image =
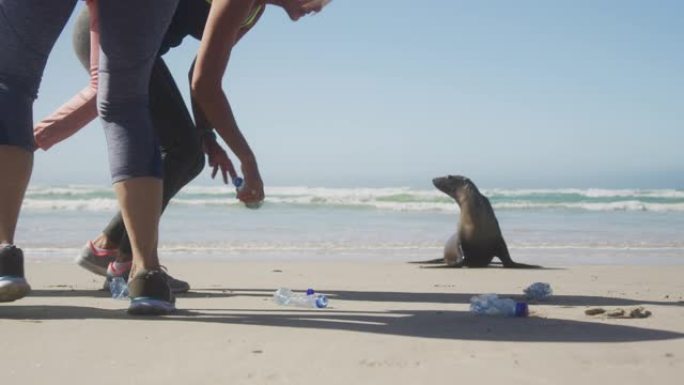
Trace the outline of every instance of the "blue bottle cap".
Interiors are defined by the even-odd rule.
[[[528,304],[523,302],[518,302],[517,304],[516,302],[515,315],[517,317],[527,317],[529,313]]]
[[[315,303],[317,308],[326,308],[328,305],[328,300],[326,296],[324,295],[318,295]]]
[[[242,186],[244,182],[243,178],[239,177],[236,177],[232,179],[233,185],[237,188],[235,189],[240,189]]]
[[[315,294],[315,290],[311,288],[308,288],[306,291],[306,295],[311,295]]]

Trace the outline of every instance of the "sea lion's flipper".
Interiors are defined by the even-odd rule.
[[[529,269],[539,269],[543,266],[526,264],[521,263],[513,262],[513,264],[508,266],[504,265],[505,268],[510,268]]]
[[[421,261],[411,261],[407,263],[416,264],[444,264],[444,258],[442,257],[439,258]]]
[[[541,268],[541,266],[535,265],[531,265],[514,262],[510,256],[507,246],[504,240],[502,239],[499,246],[499,249],[496,255],[501,261],[504,268],[526,268],[530,269],[537,268]]]

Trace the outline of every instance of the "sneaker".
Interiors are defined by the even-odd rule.
[[[12,245],[8,245],[0,248],[0,302],[10,302],[21,298],[27,295],[31,290],[29,285],[24,276],[24,271],[23,254],[22,250]]]
[[[98,275],[106,276],[108,267],[111,262],[114,262],[118,254],[118,249],[106,249],[95,246],[92,241],[88,241],[82,250],[80,255],[75,260],[78,265]]]
[[[107,269],[106,278],[103,284],[103,289],[109,292],[111,282],[114,277],[121,277],[126,281],[128,281],[131,266],[130,262],[127,267],[122,267],[120,263],[117,270],[114,263],[110,263]],[[166,280],[169,287],[174,294],[180,294],[188,292],[190,290],[190,286],[188,282],[175,278],[168,274],[164,266],[162,266],[162,270],[161,272]]]
[[[136,274],[131,280],[128,285],[131,302],[128,309],[128,313],[132,315],[162,315],[169,314],[175,311],[175,298],[167,283],[167,280],[163,271],[159,270],[153,270],[147,271],[143,270]]]
[[[167,283],[174,294],[180,294],[188,292],[190,290],[190,286],[188,282],[174,278],[167,273],[165,268],[166,267],[162,266],[162,273],[165,277]]]

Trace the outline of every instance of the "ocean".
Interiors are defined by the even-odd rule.
[[[160,254],[162,261],[169,259],[307,259],[324,260],[329,259],[414,261],[441,257],[444,243],[455,232],[458,221],[458,207],[454,201],[435,189],[427,190],[404,187],[369,188],[281,187],[267,187],[265,204],[258,210],[248,209],[235,200],[234,190],[226,186],[202,186],[190,185],[171,202],[162,218],[160,231]],[[684,264],[684,190],[532,189],[482,189],[493,205],[513,259],[520,262],[557,266],[572,264]],[[110,186],[67,185],[63,186],[31,186],[26,195],[17,232],[16,243],[25,250],[28,260],[74,259],[85,242],[99,234],[116,211],[116,201]]]

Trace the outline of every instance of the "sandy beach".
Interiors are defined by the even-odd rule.
[[[191,281],[193,291],[178,298],[178,314],[160,318],[133,318],[125,314],[126,302],[112,299],[99,289],[102,280],[67,262],[29,262],[26,269],[34,292],[24,300],[0,305],[0,364],[4,383],[23,384],[55,383],[142,384],[262,384],[413,384],[417,383],[450,384],[465,381],[504,382],[508,384],[644,383],[679,384],[684,362],[684,266],[573,266],[531,270],[425,268],[401,262],[320,262],[308,261],[175,262],[168,267],[173,274]],[[530,306],[530,318],[501,318],[471,315],[468,304],[472,294],[494,292],[522,299],[522,290],[533,281],[550,282],[555,296]],[[310,286],[330,296],[330,308],[319,311],[278,306],[270,300],[272,292],[280,286],[303,290]],[[587,307],[628,308],[643,306],[653,314],[647,319],[615,319],[584,314]]]

